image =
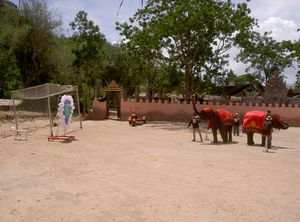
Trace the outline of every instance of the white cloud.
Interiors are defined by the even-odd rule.
[[[300,32],[297,32],[297,30],[300,26],[300,13],[297,11],[300,6],[300,0],[288,0],[282,1],[266,0],[260,1],[252,0],[248,3],[248,6],[251,10],[251,16],[257,19],[260,27],[256,30],[262,34],[266,31],[272,31],[272,37],[278,41],[287,40],[298,40],[300,37]],[[296,81],[295,75],[297,71],[291,68],[285,70],[283,74],[287,77],[286,81],[288,84],[292,84]],[[232,67],[238,69],[232,69],[238,74],[244,71],[237,68],[243,66],[234,65],[234,62],[232,62]],[[245,2],[243,1],[233,0],[233,2]]]
[[[291,20],[284,20],[280,18],[276,17],[271,17],[265,21],[259,24],[260,27],[256,30],[258,31],[262,34],[266,31],[272,31],[272,32],[271,36],[278,41],[286,40],[290,40],[294,41],[299,39],[299,32],[297,32],[298,27],[299,28],[295,22]]]
[[[300,33],[296,31],[299,28],[295,22],[291,20],[286,20],[276,17],[269,17],[268,19],[259,23],[259,27],[255,29],[258,33],[264,34],[264,32],[268,32],[272,31],[271,35],[274,39],[278,41],[289,40],[293,41],[299,39],[299,35]],[[230,55],[230,63],[228,69],[232,69],[236,75],[241,75],[245,74],[245,70],[247,67],[245,64],[234,61],[234,57],[238,54],[238,50],[234,48],[229,51]],[[296,80],[295,75],[297,71],[293,68],[289,68],[285,70],[283,74],[288,78],[284,80],[289,84],[293,84]]]

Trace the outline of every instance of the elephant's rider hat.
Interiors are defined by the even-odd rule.
[[[272,119],[272,117],[271,116],[267,116],[266,120],[271,121]]]

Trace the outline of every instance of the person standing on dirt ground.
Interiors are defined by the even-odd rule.
[[[240,120],[239,115],[240,114],[236,113],[234,115],[234,135],[240,136],[239,135],[239,130]]]
[[[271,141],[273,128],[272,125],[272,117],[267,115],[266,120],[264,124],[263,133],[261,134],[266,137],[265,148],[262,150],[265,152],[269,152],[268,149],[269,148],[271,148]]]
[[[272,119],[271,111],[269,108],[267,111],[267,116],[266,117],[270,116]],[[270,143],[268,145],[269,148],[271,148],[272,138],[271,136],[270,141]]]
[[[189,128],[191,124],[193,127],[193,140],[191,141],[196,141],[196,132],[198,132],[200,137],[201,142],[203,141],[201,133],[199,126],[200,119],[199,118],[196,113],[193,113],[193,117],[191,118],[188,125]]]

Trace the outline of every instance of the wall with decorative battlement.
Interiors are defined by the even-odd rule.
[[[138,102],[134,100],[128,100],[130,99],[123,101],[122,99],[121,104],[120,118],[122,121],[126,121],[130,115],[130,108],[138,107],[138,112],[137,112],[139,116],[146,116],[146,121],[183,121],[188,122],[190,118],[193,114],[193,108],[192,103],[188,104],[186,102],[180,103],[173,102],[169,103],[159,101],[157,102],[142,101]],[[222,104],[218,101],[216,102],[210,102],[209,105],[205,104],[195,104],[199,111],[200,110],[209,106],[214,110],[222,108],[227,110],[232,113],[239,113],[242,121],[245,113],[251,110],[256,110],[267,111],[267,109],[271,109],[271,113],[280,115],[283,120],[292,126],[300,126],[300,109],[298,105],[280,106],[277,104],[274,106],[271,104],[268,105],[263,103],[262,104],[256,103],[257,104],[248,103],[230,102],[226,104]],[[105,119],[107,118],[106,109],[106,102],[100,102],[95,98],[93,102],[93,116],[101,115]]]

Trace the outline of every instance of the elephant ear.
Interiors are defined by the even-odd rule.
[[[280,123],[283,125],[284,125],[284,122],[283,121],[278,114],[274,114],[273,117],[273,119],[275,119]]]
[[[212,112],[212,108],[210,107],[206,107],[208,108],[204,108],[203,110],[208,113],[211,113]]]
[[[273,117],[274,118],[278,120],[279,122],[281,120],[280,116],[278,114],[274,114]]]
[[[203,110],[206,114],[207,119],[210,119],[213,113],[213,111],[211,107],[206,107],[208,108],[204,108]]]

